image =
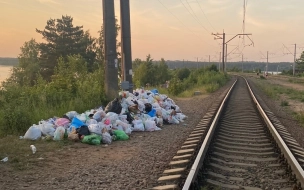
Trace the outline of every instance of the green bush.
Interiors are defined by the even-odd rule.
[[[209,66],[211,67],[191,70],[191,71],[188,77],[183,79],[184,80],[180,80],[176,77],[171,80],[170,83],[168,91],[170,95],[176,95],[180,94],[186,90],[200,86],[205,88],[206,92],[210,93],[213,92],[225,84],[229,79],[228,75],[218,72],[215,66]],[[173,72],[173,76],[177,76],[174,74]],[[175,71],[178,72],[180,71]]]
[[[81,113],[87,110],[106,103],[104,88],[103,69],[99,68],[93,72],[88,72],[85,66],[85,61],[79,56],[70,56],[67,61],[59,60],[59,63],[51,82],[46,82],[40,76],[35,86],[20,86],[14,83],[8,84],[10,83],[5,84],[4,88],[0,90],[0,105],[2,109],[0,111],[0,135],[14,134],[23,135],[29,127],[42,119],[47,119],[54,116],[58,116],[60,117],[67,112],[73,110]]]

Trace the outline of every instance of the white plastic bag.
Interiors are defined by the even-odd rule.
[[[81,115],[77,115],[76,117],[83,122],[86,123],[87,118],[86,114],[82,113]]]
[[[102,130],[105,126],[97,124],[90,124],[88,127],[89,131],[92,133],[94,133],[100,135],[102,134]]]
[[[120,119],[118,118],[118,114],[117,114],[113,112],[108,112],[105,117],[102,121],[106,118],[106,119],[110,119],[112,124],[114,124],[116,120]]]
[[[98,121],[101,121],[103,117],[104,118],[106,114],[103,110],[98,110],[95,114],[94,112],[93,119],[94,119]]]
[[[47,136],[54,136],[55,129],[53,124],[45,122],[41,122],[40,126],[39,124],[38,127],[41,131],[42,133],[42,135]]]
[[[65,128],[61,126],[59,126],[58,128],[57,126],[55,133],[54,131],[54,136],[53,140],[63,140],[65,131]]]
[[[176,117],[175,115],[176,119],[179,119],[177,120],[182,121],[186,119],[188,117],[182,113],[176,113]]]
[[[126,123],[128,123],[127,119],[127,115],[119,115],[119,119],[123,122]]]
[[[79,114],[75,111],[69,111],[71,112],[67,112],[65,115],[69,117],[70,121],[71,120],[77,115]]]
[[[102,142],[105,144],[111,144],[112,140],[112,139],[111,135],[107,132],[103,132],[105,133],[102,133]]]
[[[98,122],[94,119],[91,119],[87,120],[86,124],[89,125],[93,124],[97,124]]]
[[[34,125],[30,127],[27,131],[24,136],[24,139],[35,140],[39,139],[40,138],[42,133],[38,126],[36,125]]]
[[[132,129],[133,128],[129,127],[124,130],[127,135],[130,135],[132,133]]]
[[[175,116],[171,116],[168,118],[168,122],[172,124],[179,124],[180,123],[176,117]]]
[[[133,120],[133,122],[132,122],[134,125],[132,131],[145,131],[145,130],[142,120]]]
[[[156,123],[154,121],[150,120],[146,120],[144,124],[145,124],[145,130],[148,131],[154,131],[156,128]]]

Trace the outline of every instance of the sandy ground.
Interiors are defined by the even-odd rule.
[[[174,100],[188,118],[188,119],[178,125],[165,125],[161,131],[149,132],[133,132],[128,141],[116,141],[107,146],[103,145],[98,146],[88,145],[80,143],[73,143],[56,147],[56,143],[52,142],[49,144],[44,142],[26,141],[19,140],[15,137],[16,144],[10,146],[25,146],[19,151],[27,161],[20,160],[15,156],[9,155],[9,162],[0,164],[0,189],[82,189],[101,189],[110,190],[129,189],[133,190],[149,189],[158,185],[157,180],[168,166],[168,164],[191,132],[212,104],[232,84],[231,82],[210,96],[203,95],[190,98],[179,98]],[[34,144],[37,148],[37,152],[33,155],[29,147],[30,144]]]
[[[208,96],[198,96],[190,98],[179,98],[175,100],[182,110],[189,117],[186,121],[178,125],[165,125],[161,131],[151,132],[134,132],[128,141],[117,141],[108,146],[103,145],[99,146],[95,146],[78,143],[73,143],[50,151],[45,143],[26,142],[26,148],[22,154],[26,155],[28,160],[22,170],[17,169],[12,167],[14,158],[10,158],[10,162],[6,163],[0,163],[0,189],[87,189],[104,189],[106,190],[129,189],[133,190],[150,189],[158,184],[157,180],[168,166],[168,164],[172,158],[196,125],[219,96],[232,84],[233,79],[229,84]],[[274,80],[270,78],[265,81],[272,85],[285,84],[289,87],[288,80]],[[35,143],[37,150],[36,154],[32,155],[28,144]],[[284,112],[277,103],[273,102],[273,106],[268,106],[277,111]],[[286,120],[285,124],[290,124],[290,120]],[[288,116],[283,115],[285,119]]]
[[[288,88],[294,89],[298,91],[304,91],[304,79],[296,79],[292,77],[282,76],[270,76],[267,78],[267,82],[272,85],[278,85]],[[292,111],[297,112],[303,113],[304,111],[304,102],[303,102],[296,100],[290,99],[287,95],[282,94],[279,99],[288,101],[289,105],[289,107]],[[300,82],[299,83],[289,82],[293,80]]]

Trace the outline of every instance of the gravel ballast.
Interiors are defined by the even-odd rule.
[[[178,125],[165,125],[161,131],[149,132],[133,132],[128,141],[117,141],[107,146],[103,145],[99,146],[95,146],[77,143],[65,147],[53,153],[48,153],[41,162],[43,163],[29,171],[17,171],[7,169],[0,173],[0,183],[3,189],[103,189],[107,190],[130,189],[149,189],[158,185],[157,179],[160,177],[164,170],[168,168],[168,164],[187,138],[193,129],[219,96],[231,86],[234,81],[232,76],[232,80],[225,86],[221,88],[207,97],[203,96],[195,96],[191,98],[182,98],[174,99],[175,103],[180,107],[182,111],[189,118]],[[260,95],[265,101],[268,106],[274,113],[279,115],[279,119],[287,128],[294,138],[301,140],[301,135],[303,138],[304,130],[298,131],[299,127],[293,119],[289,116],[281,109],[278,109],[278,103],[269,99],[257,89]],[[303,146],[303,140],[298,142]]]

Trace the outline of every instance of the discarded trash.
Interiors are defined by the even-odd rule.
[[[150,90],[136,89],[131,93],[126,91],[120,93],[119,97],[108,103],[107,107],[104,109],[101,107],[88,110],[81,114],[79,114],[75,111],[68,112],[60,118],[56,116],[46,120],[41,120],[38,125],[34,124],[30,127],[24,136],[20,136],[19,139],[25,139],[36,140],[40,139],[47,140],[62,140],[66,139],[77,142],[78,141],[89,144],[98,145],[102,143],[108,145],[117,140],[128,140],[131,133],[138,131],[153,131],[162,130],[161,127],[165,124],[181,124],[184,126],[188,126],[191,124],[183,123],[187,118],[173,100],[166,95],[160,94],[157,89]],[[32,144],[31,147],[34,155],[37,149]],[[145,136],[139,136],[139,138],[147,137]]]
[[[35,154],[36,150],[37,150],[35,146],[34,145],[30,145],[30,146],[32,150],[33,154]]]
[[[2,159],[1,162],[7,162],[8,161],[8,157],[6,157]]]
[[[37,125],[34,124],[34,125],[30,127],[27,131],[24,136],[24,139],[35,140],[39,139],[40,138],[42,133],[40,129],[39,129]]]
[[[83,140],[81,141],[84,143],[94,145],[100,145],[102,137],[98,135],[94,134],[90,135],[88,135],[84,136]]]

